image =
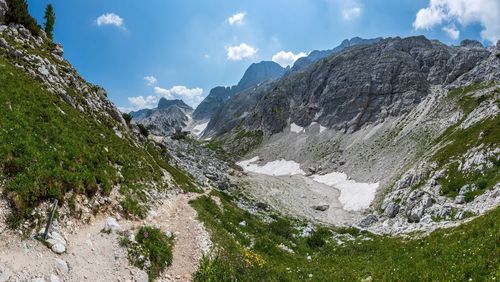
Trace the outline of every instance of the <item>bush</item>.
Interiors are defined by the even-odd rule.
[[[121,240],[120,244],[128,247],[128,256],[132,264],[148,272],[150,282],[159,276],[164,269],[172,264],[173,256],[172,252],[173,242],[173,236],[169,237],[158,228],[150,227],[141,227],[135,236],[136,242]]]
[[[307,245],[312,249],[319,249],[323,247],[326,243],[327,242],[323,239],[331,234],[331,233],[328,229],[324,228],[320,228],[314,232],[311,236],[307,238]]]
[[[141,124],[137,124],[140,132],[144,137],[148,137],[149,133],[149,131],[145,126]]]
[[[20,24],[32,32],[36,36],[40,35],[40,27],[37,23],[35,19],[29,14],[28,7],[26,0],[6,0],[8,8],[7,12],[5,16],[6,22],[8,24],[12,23],[16,24]]]
[[[130,126],[130,122],[132,121],[132,116],[128,113],[123,113],[122,116],[127,124],[128,125]]]

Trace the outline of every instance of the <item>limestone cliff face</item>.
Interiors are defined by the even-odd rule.
[[[292,73],[271,85],[263,85],[244,94],[238,95],[228,100],[208,126],[206,134],[219,135],[231,130],[232,126],[242,125],[250,130],[260,130],[269,135],[280,132],[291,123],[305,127],[316,121],[324,127],[351,132],[356,131],[365,124],[383,120],[391,116],[398,116],[410,110],[427,96],[432,85],[463,85],[471,82],[500,79],[498,64],[493,50],[485,48],[478,42],[466,41],[460,46],[448,46],[436,41],[432,41],[422,36],[405,38],[389,38],[370,44],[349,47],[315,63],[304,71]]]
[[[286,70],[276,63],[269,61],[261,61],[263,62],[253,64],[247,69],[242,78],[237,85],[230,87],[223,87],[221,86],[213,88],[205,99],[196,109],[193,114],[193,118],[197,120],[205,120],[209,119],[217,112],[224,102],[237,93],[258,85],[266,81],[272,81],[282,77]]]
[[[168,100],[162,97],[158,103],[158,107],[154,109],[145,109],[135,112],[130,113],[134,122],[142,124],[150,130],[153,134],[161,136],[169,135],[175,132],[176,128],[184,128],[188,123],[193,110],[193,109],[181,100]]]

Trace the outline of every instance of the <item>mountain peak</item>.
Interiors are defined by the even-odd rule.
[[[168,108],[172,106],[175,106],[188,109],[193,109],[182,100],[180,99],[174,99],[170,100],[162,97],[159,101],[158,105],[158,109],[164,109]]]
[[[284,74],[286,70],[278,64],[272,61],[263,61],[251,64],[244,74],[242,78],[236,87],[238,91],[243,90],[256,85],[264,81],[269,80],[273,80],[279,78]]]

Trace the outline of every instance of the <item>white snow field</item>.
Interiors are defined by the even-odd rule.
[[[352,211],[359,211],[368,208],[374,199],[379,183],[362,183],[349,179],[345,173],[333,172],[323,175],[314,175],[310,176],[311,179],[318,183],[324,184],[340,191],[339,200],[345,210]],[[255,164],[260,158],[257,156],[251,159],[238,162],[237,164],[245,170],[243,171],[272,176],[286,176],[299,175],[305,177],[305,173],[300,167],[299,163],[282,159],[269,162],[263,165]]]
[[[257,156],[249,160],[241,161],[236,164],[240,166],[244,169],[244,171],[256,173],[273,176],[298,175],[303,175],[306,173],[300,169],[300,164],[293,161],[288,161],[283,159],[269,162],[262,166],[253,163],[261,159]]]

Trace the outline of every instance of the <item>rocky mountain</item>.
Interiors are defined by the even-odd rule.
[[[169,135],[175,132],[176,128],[184,128],[190,121],[193,109],[182,101],[178,99],[172,100],[161,98],[156,109],[145,109],[130,113],[134,122],[144,125],[150,132],[156,135],[163,136]]]
[[[292,73],[280,79],[240,93],[230,98],[213,117],[204,133],[205,137],[215,138],[214,142],[236,155],[259,156],[262,164],[282,159],[292,160],[316,173],[320,167],[323,174],[342,172],[358,182],[378,183],[377,198],[372,205],[372,212],[377,213],[377,208],[384,211],[380,216],[374,215],[362,223],[380,232],[407,232],[420,228],[435,228],[464,218],[464,214],[480,214],[498,205],[500,198],[497,161],[500,155],[498,130],[493,129],[493,124],[498,123],[498,108],[500,72],[500,45],[485,47],[477,41],[465,40],[458,46],[448,46],[421,36],[404,38],[389,38],[371,44],[352,46],[318,61],[303,71]],[[293,195],[287,194],[282,203],[288,209]],[[462,138],[468,139],[466,144],[460,144]],[[255,187],[263,185],[259,179]]]
[[[308,56],[300,58],[296,61],[291,69],[286,73],[290,73],[303,70],[315,62],[322,59],[339,52],[349,47],[359,45],[363,45],[370,44],[378,42],[382,40],[382,38],[365,39],[358,37],[354,37],[352,38],[343,40],[341,44],[333,49],[327,50],[315,50],[311,52]]]
[[[222,104],[232,96],[239,92],[258,85],[262,82],[276,80],[283,76],[286,70],[276,63],[271,61],[263,61],[259,63],[253,63],[245,72],[242,78],[237,85],[230,87],[224,87],[220,86],[212,89],[209,94],[196,109],[193,114],[193,118],[197,120],[207,120],[211,118],[213,114],[217,111]]]

